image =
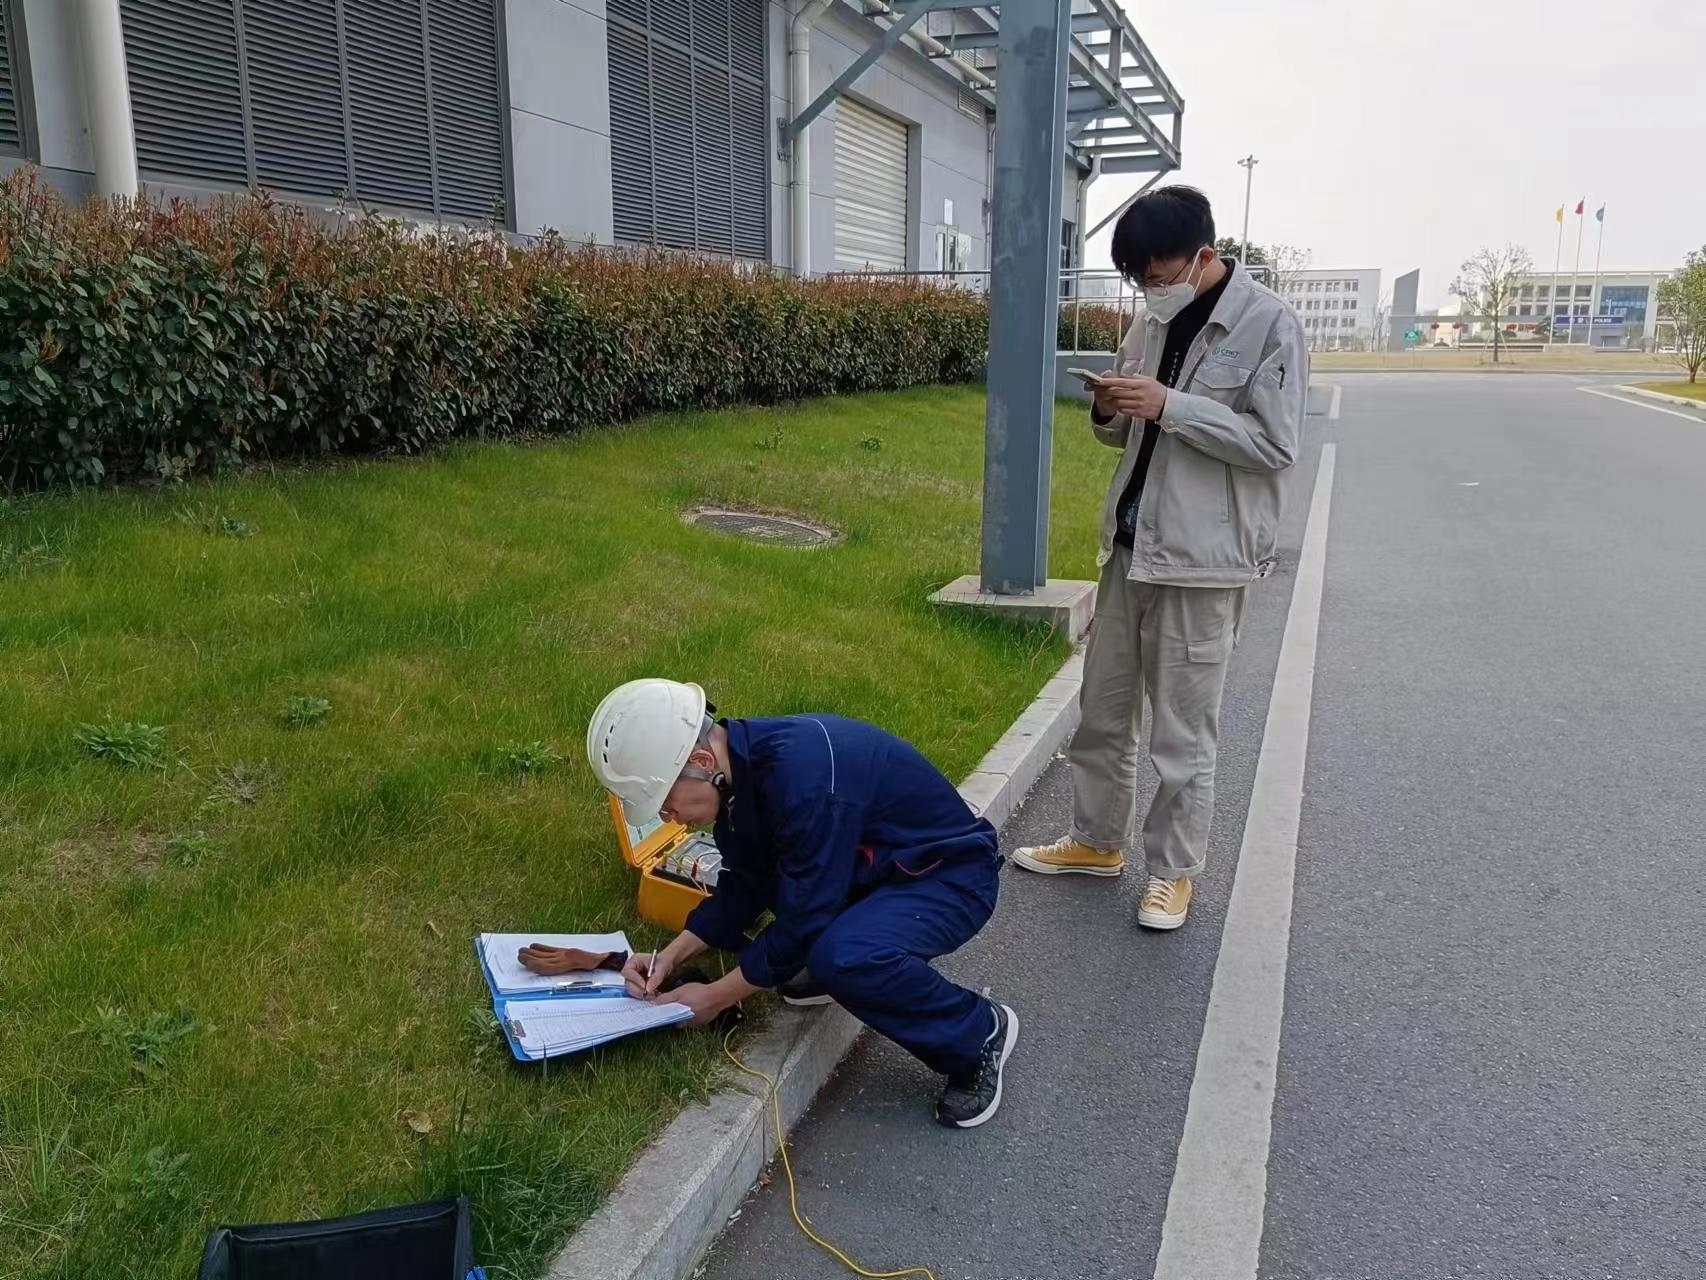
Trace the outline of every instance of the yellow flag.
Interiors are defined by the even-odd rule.
[[[1561,223],[1564,218],[1564,206],[1559,206],[1555,213],[1555,221]]]

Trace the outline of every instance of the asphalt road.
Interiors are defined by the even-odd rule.
[[[1320,442],[1338,446],[1260,1270],[1263,1280],[1668,1280],[1706,1276],[1706,895],[1706,691],[1706,426],[1582,392],[1579,378],[1345,374],[1342,420],[1311,423],[1310,451],[1294,473],[1279,573],[1254,589],[1227,693],[1212,855],[1187,927],[1172,935],[1140,934],[1134,922],[1137,875],[1113,881],[1006,874],[995,922],[945,968],[1013,1003],[1023,1023],[1001,1114],[980,1131],[949,1132],[928,1117],[937,1081],[895,1047],[867,1035],[798,1129],[794,1150],[804,1212],[872,1271],[928,1264],[941,1280],[1030,1280],[1149,1276],[1153,1270]],[[795,1231],[780,1176],[750,1199],[703,1267],[706,1280],[810,1280],[847,1274]],[[1068,824],[1071,781],[1058,763],[1005,833],[1012,845],[1054,837]]]

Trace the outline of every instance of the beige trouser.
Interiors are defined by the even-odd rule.
[[[1170,878],[1195,875],[1203,866],[1213,811],[1219,708],[1245,589],[1158,585],[1129,579],[1131,549],[1116,545],[1101,573],[1095,615],[1086,651],[1081,694],[1082,721],[1069,750],[1075,793],[1074,839],[1103,850],[1123,850],[1130,844],[1135,815],[1141,716],[1146,692],[1150,711],[1150,759],[1160,782],[1143,824],[1143,849],[1149,874]]]

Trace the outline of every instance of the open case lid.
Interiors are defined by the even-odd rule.
[[[613,794],[608,797],[612,820],[620,849],[625,861],[633,867],[642,868],[653,862],[663,853],[686,838],[691,833],[685,825],[675,822],[666,823],[654,815],[648,822],[636,824],[631,821],[621,800]]]

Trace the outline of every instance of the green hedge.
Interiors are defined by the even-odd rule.
[[[0,186],[0,487],[147,475],[170,477],[262,456],[418,450],[457,436],[505,437],[559,433],[650,412],[980,379],[987,336],[987,304],[977,295],[922,284],[845,280],[809,282],[685,257],[593,251],[548,238],[523,250],[481,235],[421,236],[389,220],[340,223],[256,196],[206,203],[68,205],[24,172]]]
[[[1105,305],[1086,303],[1075,305],[1069,300],[1062,300],[1058,328],[1058,346],[1060,351],[1117,351],[1122,334],[1122,320],[1129,319],[1129,313]]]

